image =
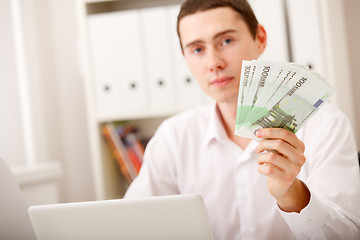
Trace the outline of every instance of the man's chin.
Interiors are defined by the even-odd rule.
[[[215,99],[217,103],[222,104],[237,104],[237,93],[236,95],[234,94],[223,94],[225,95],[211,96],[211,97]]]

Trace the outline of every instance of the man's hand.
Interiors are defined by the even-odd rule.
[[[305,147],[304,143],[297,138],[295,134],[285,129],[279,128],[267,128],[265,129],[261,129],[256,132],[256,136],[264,139],[259,144],[257,148],[258,153],[264,152],[258,156],[258,171],[262,174],[268,177],[268,187],[270,194],[275,197],[279,206],[283,211],[290,212],[300,212],[309,203],[310,197],[310,193],[306,186],[297,177],[302,167],[306,160],[304,155]]]

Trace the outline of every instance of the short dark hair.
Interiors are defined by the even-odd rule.
[[[204,11],[220,7],[229,7],[238,12],[240,16],[245,22],[250,32],[254,39],[256,38],[258,23],[257,19],[252,9],[247,0],[187,0],[182,4],[177,20],[177,32],[179,39],[181,48],[182,50],[182,46],[179,29],[179,23],[184,17],[195,13]]]

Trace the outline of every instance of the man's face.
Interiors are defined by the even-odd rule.
[[[230,8],[226,7],[222,7],[200,12],[186,16],[180,21],[179,30],[185,59],[191,71],[205,93],[213,98],[220,103],[225,102],[236,103],[239,88],[242,60],[248,60],[257,59],[264,49],[266,41],[266,35],[264,31],[262,38],[257,36],[255,40],[250,33],[246,24],[241,18],[237,12]]]

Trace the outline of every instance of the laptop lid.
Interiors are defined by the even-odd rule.
[[[29,208],[29,214],[38,240],[56,239],[67,240],[84,239],[88,240],[95,239],[129,239],[138,240],[143,239],[170,240],[182,240],[189,239],[206,240],[213,239],[204,202],[200,196],[190,194],[188,195],[177,195],[132,199],[123,199],[73,203],[57,204],[33,206]]]

